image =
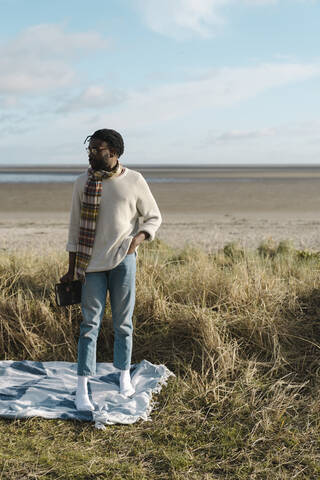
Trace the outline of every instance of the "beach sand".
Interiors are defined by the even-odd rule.
[[[320,171],[290,171],[268,171],[263,173],[255,171],[227,172],[221,170],[215,173],[215,178],[220,178],[219,182],[204,182],[203,179],[211,175],[210,171],[200,174],[198,182],[186,183],[149,183],[150,188],[158,204],[163,217],[163,222],[156,236],[173,246],[182,247],[188,244],[200,246],[210,252],[215,251],[230,242],[237,242],[246,248],[256,248],[262,241],[271,238],[277,241],[291,239],[297,248],[303,249],[320,250]],[[36,249],[43,252],[51,248],[65,250],[72,191],[72,184],[0,184],[0,247],[2,251],[8,251],[26,249]],[[163,178],[167,176],[188,177],[189,173],[185,174],[161,171],[144,174],[149,177],[153,175]],[[242,181],[234,181],[235,177],[242,177]]]

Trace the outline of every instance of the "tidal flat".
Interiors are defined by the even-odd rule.
[[[140,171],[146,179],[162,213],[163,222],[156,236],[174,247],[183,247],[188,244],[198,246],[209,252],[215,251],[231,242],[235,242],[246,248],[256,248],[262,242],[271,238],[275,241],[291,240],[296,248],[303,249],[320,250],[320,167],[203,167],[199,168],[183,167],[163,167],[127,166]],[[25,173],[26,182],[14,183],[0,183],[0,249],[5,250],[29,249],[34,246],[41,250],[51,247],[64,249],[66,243],[72,191],[72,183],[27,182],[27,173]],[[77,174],[85,170],[87,166],[81,166],[76,169],[51,169],[43,167],[42,172],[73,172]],[[11,172],[24,172],[25,170],[11,168]],[[2,167],[0,174],[4,175],[7,170]],[[27,171],[37,172],[36,167]]]

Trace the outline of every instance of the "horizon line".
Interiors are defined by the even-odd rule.
[[[189,163],[185,164],[130,164],[124,163],[123,165],[129,168],[152,169],[182,169],[189,168],[187,169],[222,168],[230,169],[233,168],[305,168],[320,168],[320,162],[316,164],[288,163],[275,164],[271,163],[257,164],[250,163],[224,164],[193,164]],[[88,163],[84,164],[0,164],[0,171],[7,170],[26,169],[24,170],[39,168],[37,169],[54,170],[63,170],[67,169],[80,170],[88,168]]]

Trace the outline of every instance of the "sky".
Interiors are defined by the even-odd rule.
[[[0,0],[0,165],[79,165],[87,162],[84,139],[99,128],[110,128],[119,131],[124,139],[125,151],[121,159],[124,165],[211,165],[320,164],[320,52],[320,0],[93,0],[89,2],[81,0]]]

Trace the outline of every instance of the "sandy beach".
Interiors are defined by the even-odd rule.
[[[158,232],[158,237],[173,246],[180,247],[189,244],[198,245],[209,251],[214,251],[222,247],[227,243],[235,241],[247,248],[256,248],[262,241],[271,237],[276,241],[291,239],[297,248],[320,250],[320,168],[271,169],[237,169],[209,168],[196,171],[188,169],[158,169],[139,169],[146,179],[161,178],[161,183],[148,183],[163,216],[163,222]],[[53,248],[65,249],[67,235],[72,189],[72,183],[2,183],[0,187],[0,248],[4,251],[35,248],[41,251]],[[181,181],[172,182],[172,177]],[[188,182],[189,177],[195,180]]]

